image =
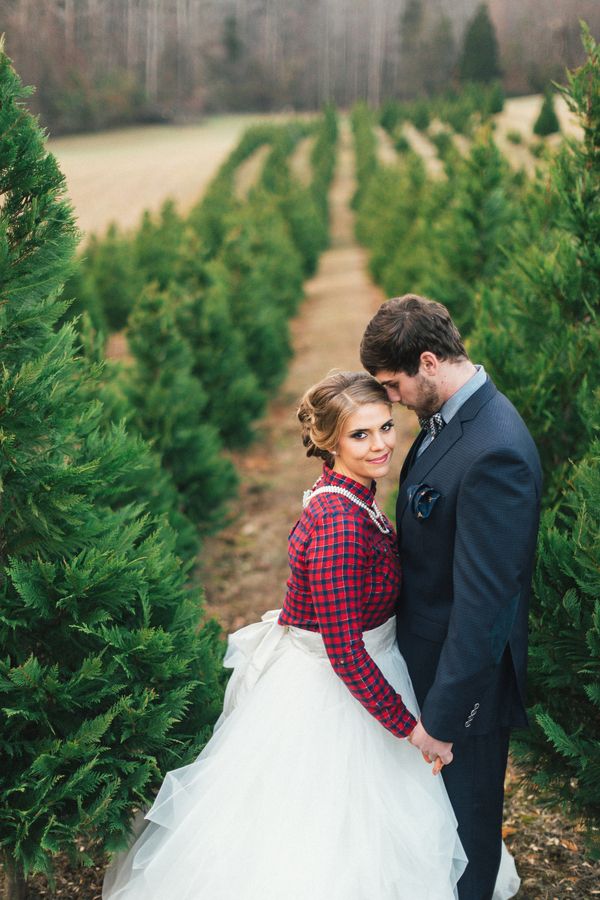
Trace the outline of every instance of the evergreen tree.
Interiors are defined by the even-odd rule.
[[[134,412],[130,423],[156,448],[180,493],[184,513],[195,522],[206,527],[215,525],[222,520],[224,503],[233,495],[236,484],[235,470],[229,461],[220,456],[221,446],[217,430],[205,422],[206,394],[202,384],[192,375],[193,357],[190,347],[176,326],[176,293],[161,292],[154,286],[149,286],[142,294],[129,320],[128,337],[134,363],[124,375],[123,389]]]
[[[162,464],[160,454],[138,435],[133,428],[127,431],[127,424],[134,414],[123,387],[127,379],[126,371],[121,361],[105,359],[105,347],[103,335],[96,332],[88,316],[84,315],[82,320],[81,339],[84,360],[90,369],[90,377],[82,381],[80,388],[82,396],[89,404],[101,401],[101,416],[98,427],[98,437],[106,442],[115,430],[119,430],[121,442],[131,442],[131,457],[136,459],[136,465],[129,467],[122,473],[114,491],[109,484],[106,488],[107,495],[113,493],[112,505],[119,508],[130,503],[142,506],[151,515],[152,519],[166,518],[176,535],[175,549],[178,557],[185,561],[186,568],[196,560],[200,547],[198,527],[183,513],[183,502],[170,474]],[[92,458],[99,454],[92,448]],[[89,450],[88,444],[81,449]]]
[[[143,216],[141,226],[134,237],[136,263],[141,272],[144,283],[155,282],[160,289],[165,289],[177,276],[177,261],[185,227],[184,220],[178,215],[173,200],[166,200],[162,206],[159,215],[155,218],[147,210]]]
[[[495,379],[521,412],[538,445],[544,467],[546,512],[542,520],[530,622],[530,687],[533,729],[521,736],[541,784],[556,791],[597,826],[600,822],[600,687],[598,661],[600,650],[600,544],[598,511],[600,507],[600,446],[598,442],[600,362],[600,47],[584,28],[585,64],[569,75],[564,98],[583,126],[584,141],[567,143],[551,164],[549,174],[539,178],[526,199],[528,217],[517,230],[515,246],[499,279],[483,293],[479,324],[471,339],[475,356],[491,366]]]
[[[310,187],[313,199],[320,212],[321,218],[327,232],[329,224],[329,188],[333,177],[336,160],[336,146],[338,135],[338,127],[335,109],[330,105],[325,107],[322,119],[318,126],[316,139],[311,152],[311,166],[313,175]]]
[[[489,15],[486,3],[482,3],[478,8],[465,33],[463,48],[459,62],[459,77],[462,82],[491,82],[500,77],[501,73],[499,61],[498,45],[494,27]]]
[[[288,319],[296,310],[301,297],[303,276],[301,258],[293,244],[275,200],[263,190],[253,190],[250,201],[229,221],[230,229],[224,242],[220,259],[226,272],[232,315],[244,338],[246,359],[251,369],[256,375],[261,389],[272,388],[280,382],[291,352]]]
[[[292,239],[303,260],[304,275],[308,277],[314,273],[320,253],[327,241],[327,229],[309,188],[304,188],[292,179],[288,162],[289,154],[293,148],[293,144],[284,132],[275,144],[264,166],[260,184],[274,196],[280,211],[287,224]]]
[[[564,482],[568,460],[576,461],[585,453],[591,438],[589,410],[591,392],[600,381],[600,356],[597,337],[600,290],[600,154],[600,53],[588,32],[583,33],[588,56],[585,64],[570,75],[564,98],[583,126],[583,142],[566,142],[550,167],[549,175],[539,176],[522,203],[521,221],[514,224],[512,239],[514,248],[497,280],[482,289],[478,326],[471,340],[481,360],[490,366],[500,387],[509,395],[530,427],[538,446],[544,468],[546,504],[553,505]]]
[[[263,413],[266,399],[246,361],[244,337],[233,322],[226,271],[215,261],[205,269],[205,284],[186,287],[179,298],[176,309],[177,322],[181,333],[186,335],[192,352],[192,374],[202,385],[206,393],[205,419],[218,429],[224,444],[229,448],[239,448],[247,445],[253,437],[252,423]]]
[[[120,234],[118,227],[112,223],[103,239],[93,235],[87,246],[82,263],[83,267],[83,275],[91,279],[90,293],[97,296],[100,307],[111,330],[118,331],[125,327],[128,317],[143,286],[143,280],[138,268],[133,247],[131,241]],[[93,304],[88,300],[88,307]],[[84,297],[86,296],[84,283]]]
[[[488,111],[490,115],[494,115],[502,111],[504,107],[505,95],[501,82],[496,81],[492,86],[489,92],[488,99]]]
[[[532,729],[524,738],[523,750],[536,773],[535,780],[546,790],[569,804],[569,808],[596,826],[600,823],[600,467],[600,442],[595,441],[570,478],[558,512],[548,511],[541,524],[538,564],[534,582],[535,602],[531,617],[532,635],[529,674]],[[595,856],[600,857],[600,839],[597,828],[588,832]]]
[[[62,198],[64,182],[54,159],[45,152],[42,133],[23,105],[26,94],[5,55],[0,56],[0,174],[3,202],[0,208],[0,280],[4,302],[0,306],[3,365],[0,399],[2,426],[0,533],[0,694],[4,714],[0,720],[0,840],[10,900],[24,900],[26,875],[35,871],[50,871],[53,853],[67,851],[74,863],[90,864],[81,846],[116,848],[124,842],[133,808],[147,805],[165,770],[187,761],[199,751],[220,708],[220,646],[214,626],[199,628],[201,612],[198,594],[186,588],[184,571],[174,553],[175,536],[164,521],[155,522],[135,503],[122,503],[121,479],[140,462],[123,428],[103,429],[101,403],[91,402],[94,369],[74,353],[72,326],[55,327],[66,306],[56,298],[71,268],[76,237],[71,211]]]
[[[543,137],[560,131],[560,125],[554,107],[552,91],[548,90],[545,94],[541,109],[539,115],[534,124],[533,130],[536,135]]]
[[[360,208],[363,196],[367,190],[370,179],[378,167],[377,152],[377,143],[375,134],[373,130],[373,114],[366,104],[358,103],[353,108],[351,114],[351,121],[354,141],[357,187],[352,199],[352,206],[356,209]]]
[[[392,167],[380,166],[372,178],[365,194],[357,217],[356,228],[358,239],[371,249],[369,267],[374,278],[379,283],[386,283],[386,273],[395,256],[410,243],[415,222],[422,213],[422,200],[426,185],[426,174],[424,164],[419,154],[408,152],[400,165]],[[408,282],[401,280],[400,284]]]
[[[444,211],[430,222],[429,237],[432,249],[430,262],[422,280],[424,293],[447,305],[463,336],[470,334],[474,324],[479,284],[490,280],[504,264],[506,251],[517,214],[514,181],[507,164],[489,134],[481,136],[473,145],[468,157],[459,160],[450,176],[452,200]]]

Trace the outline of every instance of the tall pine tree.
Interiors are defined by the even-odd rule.
[[[201,627],[200,596],[186,586],[185,572],[174,553],[175,535],[164,520],[154,521],[138,504],[122,502],[131,485],[125,474],[140,463],[133,444],[120,428],[101,428],[102,406],[92,398],[94,370],[75,354],[72,326],[55,327],[66,306],[56,298],[71,266],[77,237],[70,208],[63,199],[64,182],[54,159],[45,151],[42,133],[24,106],[25,93],[5,54],[0,54],[0,188],[4,200],[0,208],[0,334],[4,351],[0,386],[1,476],[0,533],[0,707],[0,844],[9,900],[24,900],[28,873],[51,870],[53,854],[63,851],[83,866],[91,861],[81,846],[114,848],[123,844],[133,809],[148,803],[165,770],[190,760],[200,749],[220,708],[220,645],[214,627]]]
[[[506,392],[523,415],[540,450],[545,476],[545,514],[542,520],[530,622],[530,686],[532,730],[522,736],[539,782],[557,793],[598,826],[600,822],[600,604],[600,546],[598,510],[600,506],[599,426],[600,332],[600,47],[584,28],[585,63],[569,76],[564,98],[583,126],[583,142],[567,142],[544,176],[533,187],[526,204],[528,216],[517,230],[515,247],[494,286],[483,291],[480,320],[472,339],[474,357],[488,364],[500,388]],[[597,831],[589,833],[600,856]]]
[[[219,455],[222,447],[216,428],[205,421],[206,393],[201,383],[192,375],[193,353],[177,327],[178,291],[162,292],[152,284],[142,294],[129,320],[128,337],[134,363],[124,374],[124,390],[133,411],[130,424],[156,448],[180,492],[184,513],[199,525],[212,527],[222,520],[224,503],[234,494],[237,479],[232,463]]]
[[[493,23],[490,18],[487,5],[483,2],[478,8],[466,31],[462,50],[459,62],[459,77],[462,82],[492,82],[500,77],[501,73],[499,59],[498,43]]]

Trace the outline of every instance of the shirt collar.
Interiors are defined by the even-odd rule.
[[[460,388],[444,403],[439,411],[446,425],[454,417],[461,407],[477,390],[484,385],[487,379],[487,375],[482,365],[476,365],[476,371],[466,383]]]
[[[335,486],[343,488],[350,491],[359,499],[369,504],[373,502],[376,489],[376,482],[372,481],[371,488],[368,488],[353,479],[336,472],[324,464],[322,474],[316,486]]]

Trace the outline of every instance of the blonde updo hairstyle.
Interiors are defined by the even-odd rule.
[[[391,404],[384,388],[370,375],[360,372],[341,372],[333,371],[322,380],[308,389],[301,400],[297,415],[302,427],[302,441],[307,450],[307,457],[315,456],[322,458],[329,467],[333,468],[335,456],[334,451],[338,443],[346,421],[361,406],[373,403],[383,403],[391,408]]]

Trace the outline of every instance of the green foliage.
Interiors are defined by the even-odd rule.
[[[399,132],[396,132],[394,138],[394,147],[399,154],[403,154],[408,153],[411,149],[410,143],[403,133]]]
[[[253,437],[252,425],[264,410],[266,398],[246,360],[244,336],[233,321],[227,275],[219,263],[210,263],[205,274],[206,285],[190,288],[180,298],[176,309],[177,325],[189,342],[192,354],[192,374],[202,385],[206,393],[205,419],[217,428],[225,445],[232,448],[246,447]]]
[[[490,115],[498,114],[504,109],[505,95],[501,82],[497,81],[490,87],[488,98],[488,111]]]
[[[192,520],[205,528],[218,524],[223,519],[223,505],[233,494],[237,481],[232,464],[220,456],[221,446],[217,430],[205,422],[206,394],[201,384],[192,374],[193,356],[189,344],[179,332],[176,322],[177,292],[161,292],[151,285],[142,294],[129,320],[128,337],[134,363],[125,373],[123,391],[133,411],[130,424],[157,449],[181,496],[183,512]]]
[[[521,132],[515,129],[516,130],[509,130],[506,135],[507,140],[513,144],[518,145],[523,142],[523,137]]]
[[[311,154],[311,164],[313,175],[311,186],[312,197],[319,209],[323,223],[328,231],[328,200],[329,188],[333,177],[336,159],[336,147],[338,135],[338,127],[335,109],[329,104],[324,109],[322,118],[317,129],[316,139]]]
[[[530,657],[530,693],[533,703],[531,732],[524,737],[520,748],[536,772],[536,781],[546,790],[569,804],[571,810],[583,815],[591,823],[600,821],[600,567],[600,442],[594,441],[582,462],[575,468],[563,495],[559,511],[548,511],[542,521],[537,569],[534,580],[535,602],[531,617],[532,639]],[[597,831],[589,831],[590,842],[595,855],[600,858],[600,842]]]
[[[551,91],[546,91],[539,115],[534,124],[533,130],[536,135],[543,137],[560,131],[560,125],[556,113],[554,109],[553,96]]]
[[[429,135],[429,138],[436,148],[440,159],[445,160],[453,153],[454,147],[451,135],[446,131],[440,131]]]
[[[85,260],[79,258],[65,282],[62,296],[65,301],[69,302],[68,308],[57,324],[61,326],[70,320],[75,320],[74,324],[79,329],[82,323],[82,317],[87,314],[94,328],[99,332],[107,333],[109,328],[104,309],[91,271]]]
[[[327,228],[320,208],[315,201],[311,187],[304,187],[292,179],[288,163],[289,156],[298,140],[304,133],[304,129],[296,129],[294,134],[288,128],[274,144],[265,164],[259,184],[272,194],[277,201],[279,210],[287,224],[292,239],[303,260],[303,268],[305,276],[314,274],[320,253],[327,244]]]
[[[428,103],[425,101],[417,101],[412,104],[408,110],[407,117],[418,130],[425,131],[429,127],[431,119],[430,109]]]
[[[546,483],[546,503],[551,507],[557,500],[570,460],[577,461],[588,448],[591,436],[589,409],[594,386],[600,383],[600,356],[597,337],[600,284],[600,156],[597,149],[600,138],[600,56],[597,45],[587,35],[588,60],[571,76],[567,100],[584,128],[584,143],[567,143],[551,163],[549,176],[539,177],[527,195],[521,222],[513,231],[515,249],[502,276],[482,294],[479,326],[472,340],[480,357],[490,364],[501,387],[508,393],[528,424],[540,450]]]
[[[165,289],[177,276],[177,266],[179,249],[181,245],[185,225],[183,219],[178,215],[173,200],[166,200],[156,219],[147,211],[143,214],[141,226],[135,234],[134,244],[137,266],[143,285],[154,281],[160,289]]]
[[[600,481],[599,415],[600,348],[600,48],[584,26],[585,63],[569,75],[564,97],[583,128],[583,142],[566,141],[545,172],[528,184],[512,175],[487,134],[480,134],[468,159],[449,161],[446,182],[426,181],[409,157],[394,169],[380,169],[370,178],[358,213],[358,233],[371,249],[371,269],[390,295],[415,290],[445,301],[467,334],[470,357],[484,364],[501,390],[509,396],[529,427],[539,449],[544,472],[544,507],[531,613],[531,681],[533,730],[522,735],[520,747],[537,769],[537,780],[569,803],[596,828],[589,834],[598,856],[597,827],[600,822],[600,674],[599,537]]]
[[[465,33],[463,48],[459,62],[459,77],[462,82],[492,82],[500,76],[499,54],[497,40],[494,27],[489,15],[486,3],[480,4]]]
[[[351,111],[351,121],[354,138],[356,169],[357,188],[352,200],[353,207],[357,209],[361,207],[362,197],[368,186],[368,182],[377,168],[376,137],[373,130],[374,120],[373,114],[367,105],[359,102]]]
[[[115,490],[107,483],[103,489],[111,499],[111,505],[119,508],[133,504],[143,507],[153,519],[166,518],[176,536],[175,548],[177,556],[185,562],[186,568],[195,560],[199,550],[199,528],[183,513],[182,500],[170,474],[163,466],[160,455],[131,428],[123,431],[124,425],[133,413],[123,390],[124,364],[114,360],[105,360],[104,336],[95,331],[88,316],[84,314],[80,337],[82,345],[83,357],[89,368],[91,377],[80,382],[79,389],[84,400],[87,404],[101,403],[98,424],[98,442],[109,443],[113,432],[118,431],[122,442],[131,444],[130,454],[136,461],[136,465],[123,469]],[[81,451],[89,453],[91,461],[103,453],[90,439]]]
[[[468,156],[457,161],[451,177],[452,200],[443,212],[430,221],[430,236],[435,248],[423,284],[424,292],[447,305],[463,335],[467,336],[473,328],[476,310],[478,281],[488,281],[504,264],[504,251],[507,247],[515,220],[514,190],[508,165],[489,136],[483,134],[474,143]]]
[[[226,272],[233,319],[243,335],[246,360],[257,378],[261,389],[269,389],[281,382],[291,351],[287,319],[296,310],[302,294],[302,260],[290,237],[281,214],[273,197],[262,190],[253,191],[249,202],[228,221],[230,225],[220,258]]]
[[[141,443],[130,438],[121,426],[106,427],[98,394],[99,366],[76,354],[72,326],[55,327],[66,306],[56,298],[70,269],[77,236],[71,213],[62,196],[64,182],[53,158],[44,151],[42,134],[23,106],[24,92],[6,56],[0,55],[0,176],[2,185],[0,279],[4,301],[0,308],[3,357],[0,403],[2,433],[0,531],[0,702],[3,712],[0,722],[0,840],[6,862],[18,875],[50,870],[54,853],[67,852],[74,863],[90,864],[80,844],[114,848],[124,842],[133,808],[148,804],[165,771],[194,757],[208,735],[221,703],[220,642],[214,625],[202,626],[199,594],[185,586],[186,571],[175,554],[176,536],[164,519],[154,520],[131,496],[133,470],[150,472]]]
[[[544,467],[546,512],[542,521],[532,604],[530,651],[533,731],[523,735],[522,746],[538,770],[537,780],[597,825],[600,821],[600,691],[599,522],[600,496],[598,386],[600,382],[600,250],[600,48],[584,28],[587,61],[570,75],[565,98],[584,128],[584,141],[566,144],[550,165],[549,176],[539,177],[526,199],[527,217],[517,231],[515,248],[501,277],[482,297],[481,320],[472,339],[478,356],[493,365],[494,376],[518,407],[536,439]],[[597,832],[589,832],[596,854],[600,855]]]
[[[357,217],[357,237],[371,249],[370,269],[375,280],[387,287],[392,279],[398,279],[395,293],[402,292],[402,286],[408,283],[409,273],[401,277],[397,271],[390,279],[389,270],[397,256],[399,248],[408,247],[414,235],[414,224],[419,219],[426,180],[425,168],[420,156],[410,151],[400,167],[380,167],[372,178]],[[412,258],[411,254],[402,253],[403,261],[410,265]]]
[[[509,242],[516,212],[515,203],[516,186],[507,164],[488,135],[482,134],[474,144],[468,157],[463,159],[443,145],[446,154],[448,178],[446,183],[427,182],[423,165],[419,158],[409,153],[394,171],[377,173],[370,181],[359,212],[357,234],[372,250],[370,266],[374,276],[390,295],[405,291],[418,291],[434,297],[447,305],[464,334],[468,334],[474,324],[480,279],[489,279],[504,263],[504,251]]]
[[[131,241],[120,233],[118,227],[112,223],[104,239],[91,236],[81,264],[83,277],[90,279],[90,287],[86,289],[85,280],[82,285],[83,293],[80,299],[88,311],[94,308],[92,298],[97,298],[97,304],[102,311],[110,329],[116,331],[124,328],[128,317],[143,286],[143,277],[139,270],[134,248]]]

